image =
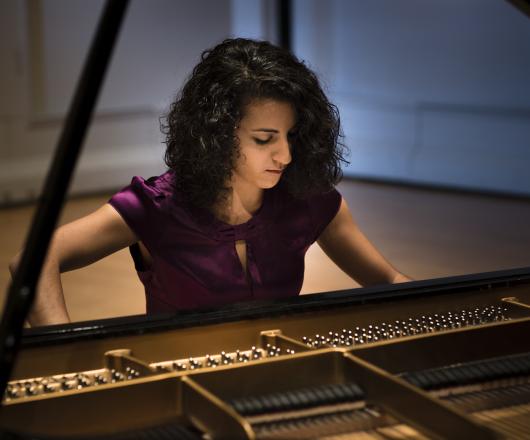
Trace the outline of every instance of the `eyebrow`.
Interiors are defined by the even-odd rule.
[[[250,130],[254,132],[256,131],[260,131],[272,133],[279,133],[279,131],[275,129],[267,128],[260,128],[256,129]]]

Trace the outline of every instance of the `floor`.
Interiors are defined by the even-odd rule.
[[[402,272],[415,279],[425,279],[530,266],[530,200],[415,188],[346,180],[338,186],[361,229],[389,261]],[[135,273],[127,250],[123,250],[86,268],[63,274],[63,286],[71,318],[76,321],[144,313],[145,303],[143,289]],[[32,206],[0,209],[0,300],[3,301],[9,281],[8,263],[14,254],[22,247],[34,210]],[[308,252],[306,259],[306,273],[302,294],[358,287],[358,285],[335,266],[315,244]],[[66,204],[60,223],[80,217],[96,209],[108,199],[108,194],[71,200]]]

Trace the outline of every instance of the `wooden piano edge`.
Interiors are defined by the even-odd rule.
[[[63,421],[65,416],[73,425],[78,417],[73,417],[74,412],[81,410],[84,420],[93,419],[94,409],[93,400],[97,394],[107,394],[98,410],[104,412],[113,406],[114,411],[102,426],[106,426],[118,420],[118,427],[130,427],[131,415],[133,420],[143,404],[149,406],[152,396],[160,396],[160,400],[169,407],[159,419],[163,422],[170,420],[172,413],[176,420],[187,421],[207,433],[214,439],[255,439],[254,432],[248,422],[231,407],[222,396],[208,385],[213,375],[239,375],[232,365],[182,374],[176,373],[156,374],[138,379],[135,383],[113,383],[92,392],[74,392],[66,393],[58,399],[66,401],[52,410],[44,408],[46,398],[36,398],[31,401],[28,409],[21,414],[16,414],[16,407],[6,407],[8,413],[3,416],[21,422],[31,413],[33,426],[41,421],[49,431],[54,429],[51,414],[60,410]],[[428,437],[437,439],[456,438],[491,439],[498,437],[493,431],[478,424],[467,415],[454,409],[420,389],[357,356],[355,350],[340,348],[324,348],[296,354],[286,358],[264,359],[255,363],[236,366],[240,373],[253,374],[251,370],[276,367],[276,376],[280,382],[290,382],[289,374],[278,377],[277,370],[300,369],[299,362],[315,361],[329,365],[335,363],[323,358],[337,358],[342,363],[344,378],[354,379],[365,392],[365,400],[395,417],[398,422],[407,424]],[[116,408],[131,400],[131,396],[147,396],[146,400],[133,409],[129,408],[121,414]],[[41,433],[30,430],[21,434],[39,435]],[[45,435],[59,435],[59,432],[49,432]],[[7,428],[13,430],[17,421]],[[93,398],[83,400],[83,395]],[[92,432],[95,437],[102,433]],[[169,392],[173,397],[163,396]],[[139,425],[142,420],[138,419],[135,424]],[[74,430],[80,427],[69,426]]]
[[[433,294],[444,295],[479,289],[489,289],[499,286],[509,287],[520,284],[530,284],[530,267],[416,281],[406,283],[319,293],[278,300],[242,302],[214,309],[182,311],[176,313],[151,316],[145,315],[138,315],[25,329],[21,349],[45,345],[50,345],[81,341],[85,339],[95,339],[148,333],[180,328],[195,327],[242,320],[269,318],[342,307],[360,304],[379,303],[384,301],[428,296]]]

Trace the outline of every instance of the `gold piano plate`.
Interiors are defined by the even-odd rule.
[[[1,426],[12,431],[34,434],[65,436],[77,435],[94,436],[137,430],[156,429],[161,426],[182,426],[205,438],[305,438],[309,436],[361,438],[458,438],[513,438],[530,433],[530,428],[520,421],[530,414],[528,408],[530,370],[525,367],[530,347],[526,335],[530,334],[529,294],[523,286],[447,295],[362,304],[294,314],[154,332],[150,334],[78,341],[67,352],[62,345],[28,348],[21,352],[14,379],[7,390],[0,419]],[[505,375],[499,363],[522,367]],[[491,376],[472,376],[487,370]],[[460,378],[452,383],[447,377]],[[514,423],[506,429],[506,420]]]

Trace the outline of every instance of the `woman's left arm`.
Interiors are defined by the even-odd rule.
[[[411,281],[411,279],[398,271],[382,256],[361,231],[355,222],[344,199],[342,199],[339,211],[320,236],[317,241],[320,246],[333,262],[351,277],[363,286]]]

